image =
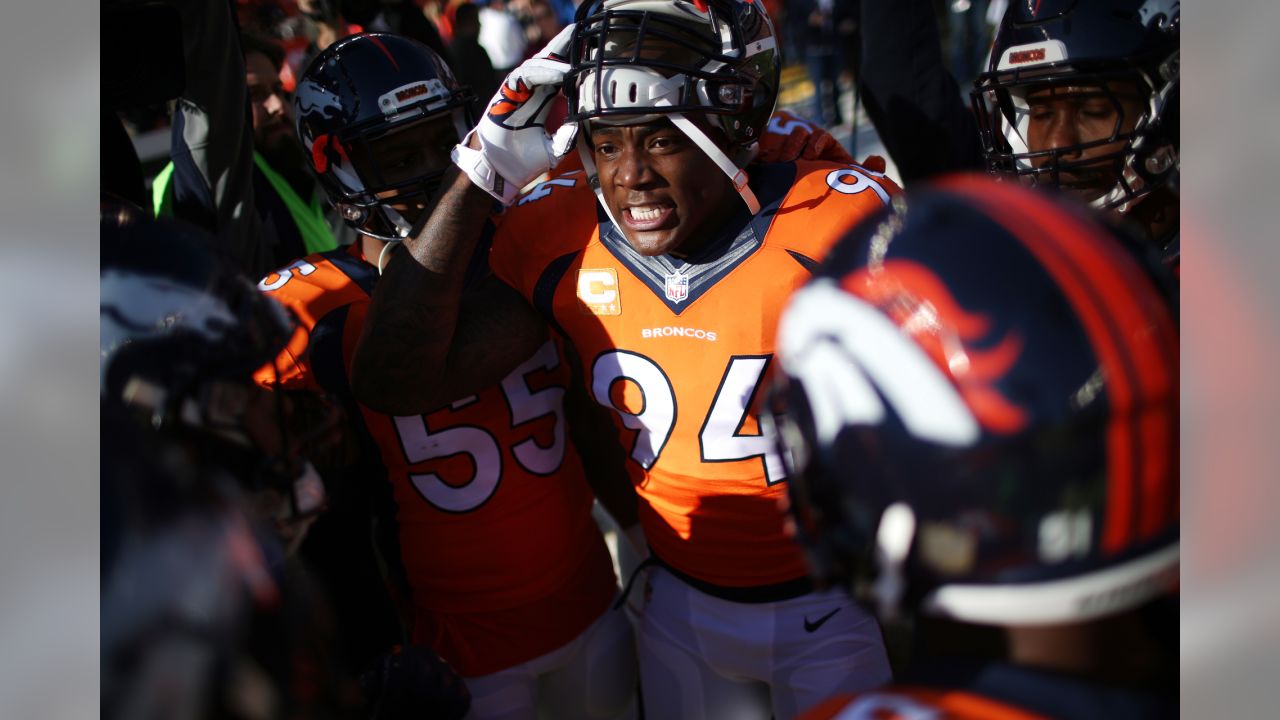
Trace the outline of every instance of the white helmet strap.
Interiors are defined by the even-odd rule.
[[[705,133],[681,113],[672,113],[668,115],[674,125],[683,132],[711,158],[730,179],[735,189],[742,198],[753,216],[759,213],[761,209],[760,203],[749,186],[747,173],[736,165]]]
[[[410,236],[413,230],[413,225],[398,211],[392,207],[386,204],[380,204],[376,207],[381,210],[384,217],[394,228],[398,239],[402,240]]]
[[[730,179],[735,189],[742,198],[753,216],[760,212],[761,206],[756,196],[749,186],[747,173],[735,165],[732,161],[705,133],[681,113],[667,113],[665,117],[669,117],[673,124],[691,139]],[[615,226],[621,231],[621,227],[610,211],[604,199],[598,176],[598,170],[593,161],[590,144],[588,140],[589,132],[584,128],[578,134],[577,142],[579,154],[590,185],[595,193],[599,202]]]

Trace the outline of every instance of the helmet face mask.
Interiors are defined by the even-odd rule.
[[[1025,79],[1009,76],[1000,81],[980,77],[974,105],[982,132],[989,168],[993,173],[1016,176],[1030,184],[1062,188],[1103,209],[1126,211],[1133,203],[1163,183],[1162,177],[1173,165],[1148,162],[1152,139],[1146,136],[1153,118],[1159,117],[1158,93],[1144,77],[1129,71],[1086,73],[1070,71],[1035,75]],[[1052,113],[1054,102],[1078,107],[1093,102],[1093,110],[1074,109],[1080,122],[1078,143],[1047,145],[1032,116]],[[1090,123],[1090,115],[1105,116],[1105,123]]]
[[[564,87],[569,107],[567,121],[580,123],[579,150],[593,185],[599,185],[588,144],[591,123],[629,125],[667,117],[723,170],[754,214],[760,209],[743,173],[776,105],[781,73],[781,59],[772,23],[760,4],[742,0],[592,0],[579,5]],[[713,130],[714,140],[687,117],[697,117]]]
[[[660,2],[612,3],[620,9],[607,9],[586,18],[570,49],[571,71],[565,82],[571,110],[569,120],[629,121],[637,115],[678,112],[717,115],[738,115],[752,111],[760,67],[742,63],[748,53],[741,30],[736,32],[717,15],[715,6],[709,7],[705,19],[685,10],[693,4],[680,2],[664,3],[671,9],[665,13],[653,9],[665,4]],[[732,142],[745,145],[759,137],[760,129],[749,122],[741,124],[729,136]],[[725,119],[715,123],[724,128]]]
[[[971,95],[990,172],[1015,176],[1031,184],[1060,187],[1101,208],[1128,212],[1140,200],[1162,186],[1176,194],[1178,181],[1179,15],[1176,1],[1166,8],[1159,3],[1123,3],[1047,3],[1045,8],[1012,6],[1002,22],[993,45],[990,68],[978,77]],[[1047,137],[1043,128],[1066,117],[1073,125],[1073,141]],[[1055,101],[1057,119],[1048,114]]]
[[[426,205],[449,163],[449,152],[473,124],[469,109],[472,93],[460,86],[445,63],[429,48],[407,38],[381,33],[357,35],[338,41],[315,58],[299,82],[295,98],[295,114],[299,135],[311,158],[311,165],[330,199],[339,209],[345,222],[359,232],[388,242],[407,238],[415,222],[425,215]],[[410,143],[421,143],[414,151]]]
[[[423,215],[428,202],[449,164],[450,152],[460,139],[454,120],[452,114],[421,117],[372,132],[352,134],[347,144],[352,167],[365,189],[363,193],[353,194],[350,205],[373,215],[367,220],[372,225],[380,222],[387,234],[397,235],[398,223],[389,222],[389,216],[379,215],[388,211],[396,212],[411,225]]]

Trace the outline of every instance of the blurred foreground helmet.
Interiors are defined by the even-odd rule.
[[[295,94],[295,114],[299,138],[311,156],[312,169],[347,224],[356,230],[387,242],[406,238],[449,164],[449,153],[474,123],[468,108],[472,93],[460,86],[449,68],[435,52],[413,39],[385,33],[366,33],[344,38],[329,46],[311,62],[299,82]]]
[[[774,28],[762,4],[743,0],[590,0],[579,5],[569,59],[571,68],[565,82],[570,121],[631,124],[666,116],[717,162],[751,206],[744,169],[777,103],[782,62]],[[726,154],[699,128],[689,121],[688,115],[698,115],[711,128],[722,133],[728,146]],[[579,133],[580,149],[590,176],[595,168],[586,149],[587,128]]]
[[[211,238],[192,226],[177,221],[144,219],[120,222],[104,217],[101,239],[101,394],[151,411],[156,427],[172,422],[195,421],[209,408],[199,408],[201,386],[219,380],[242,384],[283,347],[294,327],[282,306],[265,297],[213,249]]]
[[[1054,624],[1087,620],[1125,610],[1168,590],[1177,579],[1179,550],[1178,441],[1178,340],[1172,301],[1136,253],[1078,209],[1017,185],[961,176],[927,187],[860,225],[840,242],[811,282],[796,293],[780,321],[777,373],[766,407],[789,467],[789,486],[797,530],[819,579],[845,584],[887,618],[914,610],[972,623],[1004,625]]]
[[[101,717],[118,720],[139,718],[271,717],[254,708],[279,706],[285,692],[244,642],[254,617],[275,611],[281,601],[281,588],[269,565],[269,548],[242,513],[235,484],[223,473],[194,463],[184,449],[134,423],[126,408],[104,397],[102,404],[101,526],[102,530],[100,667],[101,671]]]
[[[358,717],[359,687],[337,667],[333,620],[322,594],[300,567],[286,560],[277,536],[249,515],[250,504],[238,481],[221,466],[208,462],[174,434],[155,432],[135,422],[130,409],[105,397],[102,402],[101,528],[101,717],[113,720],[156,718],[234,718],[243,720]]]
[[[1067,187],[1099,184],[1089,199],[1097,206],[1127,211],[1135,201],[1163,185],[1177,193],[1179,170],[1179,95],[1180,3],[1175,0],[1049,0],[1033,3],[1011,3],[994,39],[989,68],[976,80],[973,99],[991,171],[1016,174],[1036,183]],[[1032,147],[1029,129],[1036,111],[1028,96],[1053,94],[1070,95],[1083,114],[1106,118],[1107,128],[1058,147]],[[1107,185],[1100,185],[1101,174],[1106,174]],[[1125,113],[1125,105],[1137,111]]]
[[[303,436],[288,426],[291,403],[284,393],[264,390],[253,383],[253,371],[274,360],[294,330],[294,323],[279,304],[259,292],[252,283],[215,252],[205,233],[179,221],[130,218],[104,208],[101,235],[100,328],[100,387],[102,400],[122,405],[145,424],[190,447],[235,476],[248,491],[273,490],[287,500],[286,516],[306,516],[319,510],[325,495],[318,476],[302,455],[307,445]]]

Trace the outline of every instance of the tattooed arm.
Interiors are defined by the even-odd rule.
[[[514,290],[491,277],[463,297],[464,276],[492,206],[492,197],[471,183],[465,174],[452,167],[443,180],[440,199],[422,232],[395,251],[375,289],[367,320],[353,359],[352,389],[357,398],[373,409],[395,415],[422,414],[495,383],[531,355],[548,338],[545,322]]]

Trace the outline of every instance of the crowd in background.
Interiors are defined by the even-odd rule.
[[[490,97],[500,78],[543,46],[572,19],[576,4],[567,0],[526,0],[482,2],[439,2],[435,0],[244,0],[237,2],[239,26],[244,33],[273,41],[283,49],[284,61],[279,63],[282,88],[289,93],[308,61],[336,39],[360,31],[391,31],[419,40],[444,57],[481,100]],[[842,133],[855,129],[859,119],[845,116],[860,111],[855,102],[858,44],[857,20],[860,3],[855,0],[766,0],[765,4],[779,31],[787,65],[795,69],[784,77],[783,106],[821,124],[852,148]],[[933,2],[942,38],[944,60],[962,88],[976,77],[1006,3],[962,0],[946,2]],[[153,106],[129,108],[120,114],[133,137],[156,131],[162,140],[170,117],[162,103]],[[145,167],[154,171],[167,160],[166,143],[144,143],[139,149]],[[476,10],[464,10],[464,31],[461,38],[454,37],[458,9],[471,4]],[[474,12],[479,30],[471,26]]]

